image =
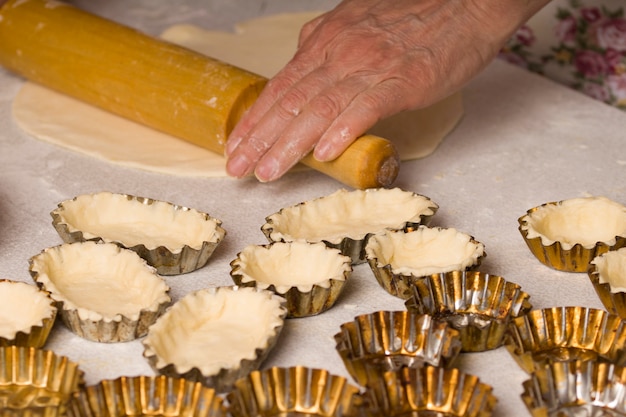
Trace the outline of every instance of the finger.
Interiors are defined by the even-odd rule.
[[[399,92],[407,90],[405,83],[397,79],[388,79],[362,92],[347,105],[341,114],[337,116],[320,138],[314,150],[314,158],[320,161],[330,161],[341,155],[351,143],[382,119],[405,109],[407,105]]]
[[[261,107],[266,111],[262,114],[256,114],[252,116],[253,120],[246,120],[246,124],[254,122],[244,133],[235,132],[238,136],[234,136],[233,143],[226,145],[230,146],[226,168],[228,174],[237,177],[242,177],[250,174],[256,164],[261,158],[275,143],[283,132],[294,119],[298,117],[309,101],[323,90],[335,82],[329,73],[325,69],[320,68],[302,79],[289,88],[268,109],[265,102],[261,102]]]

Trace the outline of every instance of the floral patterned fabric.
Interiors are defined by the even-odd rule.
[[[500,54],[500,58],[560,82],[608,104],[626,110],[626,17],[624,11],[626,4],[624,0],[554,0],[516,32]]]

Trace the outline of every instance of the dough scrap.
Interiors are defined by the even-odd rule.
[[[227,175],[223,156],[118,116],[31,82],[26,82],[13,101],[13,117],[20,128],[35,138],[102,160],[129,167],[172,175],[192,177],[222,177]],[[296,50],[299,31],[303,24],[317,16],[320,12],[283,13],[249,20],[235,26],[234,33],[205,30],[195,26],[185,25],[172,26],[161,35],[163,39],[268,77],[272,76],[287,63]],[[422,158],[432,153],[443,139],[456,125],[463,115],[462,93],[457,93],[428,108],[401,113],[379,123],[369,132],[393,140],[402,160]]]

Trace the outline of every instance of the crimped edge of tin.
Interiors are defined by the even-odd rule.
[[[480,352],[495,349],[503,345],[509,322],[516,317],[523,316],[533,308],[529,300],[530,295],[523,291],[519,285],[502,277],[478,271],[452,271],[447,273],[437,274],[414,281],[411,287],[412,295],[405,303],[406,309],[444,319],[460,332],[462,344],[462,352]]]
[[[41,297],[45,297],[49,302],[49,314],[45,316],[40,317],[38,322],[32,324],[27,331],[17,331],[14,337],[10,339],[5,337],[0,337],[0,347],[15,346],[22,346],[27,347],[42,348],[46,343],[53,326],[56,321],[58,310],[55,302],[51,297],[49,292],[39,287],[37,290]],[[0,284],[6,283],[10,285],[14,284],[23,285],[30,285],[22,282],[5,279],[0,279]]]
[[[344,259],[342,271],[331,277],[321,277],[318,283],[307,285],[302,288],[294,282],[285,292],[285,288],[259,281],[246,272],[245,261],[242,257],[243,251],[238,253],[236,258],[230,264],[231,268],[230,275],[236,285],[240,287],[253,287],[271,291],[286,299],[287,318],[301,318],[320,314],[333,307],[341,294],[352,272],[352,266],[350,258],[341,254],[339,250],[329,248],[322,243],[277,242],[273,242],[266,245],[254,245],[246,249],[271,251],[276,245],[305,245],[318,250],[322,248],[329,256],[334,256],[339,260]]]
[[[445,368],[429,366],[420,368],[402,368],[397,371],[386,372],[381,379],[376,381],[363,392],[365,416],[386,416],[390,417],[412,415],[417,412],[426,415],[443,415],[451,417],[490,417],[497,402],[491,386],[480,381],[478,377],[461,371],[457,368]]]
[[[437,366],[446,368],[451,367],[461,351],[461,343],[459,331],[453,328],[444,320],[435,320],[432,316],[404,310],[406,311],[380,311],[356,316],[353,321],[344,323],[340,327],[340,331],[334,335],[337,350],[348,372],[359,385],[368,386],[373,381],[381,378],[386,371],[395,371],[403,367],[418,368],[427,365]]]
[[[564,362],[555,362],[535,371],[528,380],[523,382],[523,391],[521,397],[531,415],[535,417],[542,417],[546,415],[557,415],[561,411],[568,415],[574,415],[576,410],[585,408],[588,412],[584,415],[596,415],[592,410],[612,411],[622,415],[626,415],[626,404],[623,400],[623,394],[626,389],[626,368],[609,363],[590,360],[575,360]]]
[[[593,360],[609,362],[622,366],[626,364],[626,323],[619,316],[600,309],[577,306],[559,306],[530,311],[525,315],[515,318],[510,322],[504,344],[507,350],[522,369],[530,374],[552,362],[578,360]]]
[[[395,272],[393,267],[388,263],[384,263],[375,255],[370,246],[372,239],[376,239],[377,233],[370,236],[365,247],[365,257],[377,281],[382,288],[390,294],[405,300],[411,297],[411,289],[412,283],[416,280],[422,279],[429,275],[419,275]],[[487,255],[484,248],[484,244],[478,241],[472,236],[462,232],[457,233],[467,235],[469,239],[468,243],[473,245],[477,248],[477,252],[471,257],[471,261],[467,260],[464,262],[468,265],[463,269],[466,271],[473,271],[479,268],[483,260]],[[443,268],[433,273],[445,273],[458,268]],[[428,226],[421,225],[409,233],[413,233]],[[386,231],[385,233],[398,233],[403,231]],[[432,229],[441,230],[446,229],[438,227]]]
[[[122,376],[115,379],[103,380],[96,384],[85,387],[73,396],[68,408],[74,417],[89,417],[103,414],[124,417],[150,415],[160,415],[174,417],[227,417],[227,408],[223,400],[213,388],[206,387],[199,382],[167,376],[158,376]],[[124,414],[119,414],[122,409]]]
[[[295,366],[286,368],[274,367],[264,370],[255,370],[247,376],[236,381],[232,390],[228,393],[227,397],[232,415],[236,417],[254,417],[264,415],[287,415],[291,413],[323,417],[344,417],[356,416],[361,404],[360,389],[356,386],[351,384],[346,378],[333,374],[326,370],[301,366]]]
[[[401,222],[382,228],[388,230],[412,230],[421,225],[427,225],[440,207],[428,197],[413,192],[402,190],[396,187],[391,189],[381,188],[375,188],[349,191],[342,188],[331,194],[306,201],[281,209],[265,218],[265,224],[261,225],[261,230],[269,242],[281,241],[283,242],[303,240],[313,243],[321,241],[329,247],[339,249],[341,253],[351,258],[354,265],[366,262],[365,255],[365,246],[370,235],[379,231],[374,229],[360,238],[345,236],[330,240],[323,239],[319,240],[297,239],[280,230],[280,219],[291,211],[300,211],[307,205],[316,204],[342,198],[351,193],[401,192],[423,200],[428,204],[426,208]]]
[[[622,248],[615,251],[606,252],[603,254],[598,256],[592,260],[587,271],[589,279],[593,286],[595,291],[603,305],[609,313],[616,314],[625,319],[626,319],[626,293],[624,288],[614,288],[610,282],[601,282],[601,273],[596,262],[599,262],[607,256],[618,254],[626,259],[626,248]]]
[[[88,241],[101,241],[114,243],[121,247],[135,251],[162,275],[177,275],[192,272],[206,265],[216,249],[226,236],[226,231],[222,226],[222,221],[205,213],[186,207],[155,199],[125,194],[110,193],[110,194],[125,197],[128,202],[137,202],[144,205],[150,205],[156,203],[163,203],[171,206],[173,211],[196,212],[205,221],[214,221],[216,226],[213,237],[202,242],[201,248],[194,248],[188,245],[173,250],[165,246],[159,246],[155,248],[149,248],[144,244],[129,246],[122,242],[99,236],[91,237],[84,236],[89,232],[81,230],[63,221],[63,214],[68,202],[72,202],[83,196],[77,196],[72,199],[58,203],[57,208],[51,211],[52,225],[64,242],[69,243]]]
[[[224,286],[199,290],[189,294],[175,304],[162,316],[156,322],[149,330],[147,337],[142,340],[144,350],[143,355],[154,370],[159,374],[168,376],[185,378],[193,381],[197,381],[222,393],[227,392],[233,385],[236,380],[247,375],[252,371],[258,369],[260,365],[267,357],[276,344],[284,326],[284,322],[287,312],[285,299],[270,291],[256,288],[232,286]],[[253,358],[241,358],[237,367],[229,368],[220,368],[218,372],[208,373],[197,367],[187,367],[183,369],[176,364],[167,362],[157,354],[150,337],[161,328],[166,321],[170,320],[169,315],[186,302],[189,298],[204,294],[213,295],[221,291],[247,291],[249,290],[264,295],[269,300],[274,300],[278,301],[281,312],[276,318],[280,324],[275,325],[267,337],[263,346],[256,347]]]
[[[25,415],[60,416],[65,415],[71,397],[84,386],[84,374],[77,364],[66,357],[58,355],[51,351],[31,347],[17,346],[0,347],[0,368],[5,369],[0,374],[0,387],[6,400],[6,392],[12,393],[3,405],[3,412],[15,415]]]
[[[29,271],[36,284],[41,288],[47,291],[55,302],[58,310],[58,315],[67,328],[77,335],[85,339],[96,342],[110,343],[131,341],[146,335],[150,326],[164,313],[171,303],[171,299],[169,295],[169,288],[156,272],[154,268],[150,266],[134,252],[111,243],[84,241],[64,244],[44,249],[39,254],[32,257],[29,261]],[[137,258],[137,262],[142,262],[147,271],[153,273],[156,278],[162,281],[163,291],[158,299],[153,300],[150,306],[143,308],[132,317],[124,314],[117,314],[113,317],[106,317],[92,310],[77,306],[66,298],[64,294],[56,288],[56,284],[44,273],[39,270],[37,266],[39,257],[51,250],[62,250],[63,245],[110,245],[115,248],[117,252],[127,251]]]

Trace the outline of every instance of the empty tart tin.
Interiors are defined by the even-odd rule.
[[[33,285],[22,282],[0,279],[0,346],[28,346],[38,348],[44,347],[56,319],[57,313],[57,308],[55,303],[48,292]]]
[[[400,298],[407,299],[411,296],[410,287],[412,281],[430,275],[458,270],[472,270],[477,268],[486,255],[484,245],[476,240],[471,236],[451,228],[430,228],[426,226],[420,226],[416,229],[408,232],[402,231],[390,230],[371,235],[368,240],[365,249],[366,258],[379,284],[389,293]]]
[[[577,306],[565,306],[534,310],[523,316],[515,318],[510,324],[504,345],[521,368],[529,374],[551,362],[579,360],[592,360],[608,362],[621,366],[626,365],[626,323],[618,316],[602,310]]]
[[[334,336],[336,348],[346,368],[355,381],[362,386],[368,386],[372,380],[380,379],[385,372],[407,367],[414,368],[428,365],[444,367],[451,367],[461,350],[460,333],[443,320],[434,320],[431,316],[410,311],[378,311],[373,313],[356,316],[354,321],[343,323],[338,333]]]
[[[70,243],[88,240],[100,240],[113,243],[136,252],[158,271],[162,275],[173,275],[191,272],[204,266],[227,233],[221,226],[221,221],[197,210],[153,199],[109,192],[82,195],[59,203],[57,208],[51,212],[53,226],[64,241]]]
[[[244,248],[231,263],[231,277],[237,286],[251,286],[272,291],[285,298],[289,318],[312,316],[324,312],[334,305],[342,291],[352,271],[351,259],[341,254],[338,249],[330,248],[320,242],[313,244],[302,242],[274,242],[267,245],[251,245]]]
[[[532,253],[542,263],[557,270],[569,272],[586,272],[589,264],[595,257],[605,252],[626,246],[626,207],[605,197],[585,197],[547,203],[531,209],[523,216],[518,219],[519,225],[519,230]]]
[[[506,280],[502,277],[477,271],[454,271],[434,275],[415,281],[411,287],[412,295],[405,303],[407,309],[448,321],[452,327],[459,331],[462,345],[462,352],[482,352],[500,347],[503,343],[508,324],[513,318],[525,315],[532,307],[529,301],[530,296],[517,284]]]
[[[287,312],[285,305],[285,299],[269,291],[255,288],[233,286],[203,289],[186,295],[172,306],[149,330],[147,337],[143,340],[144,356],[159,374],[181,377],[200,382],[221,392],[227,391],[237,379],[258,368],[275,345],[282,330]]]
[[[349,383],[346,378],[332,374],[325,370],[298,366],[286,368],[274,367],[264,370],[254,370],[247,376],[236,381],[233,388],[227,395],[229,406],[229,411],[233,417],[314,416],[325,417],[344,417],[357,416],[360,404],[359,388]]]
[[[58,356],[54,352],[31,347],[16,346],[0,347],[0,417],[60,417],[66,415],[68,404],[71,398],[84,384],[84,375],[76,363],[63,356]]]
[[[212,388],[206,387],[202,383],[176,377],[162,376],[123,376],[116,379],[101,381],[97,384],[85,387],[78,392],[72,399],[68,408],[68,417],[107,417],[112,416],[121,417],[148,416],[187,417],[227,417],[227,408],[221,396]]]
[[[372,417],[387,416],[391,417],[410,416],[480,417],[490,417],[498,400],[493,394],[493,387],[480,381],[478,377],[463,372],[456,368],[445,368],[429,366],[420,368],[402,368],[396,371],[387,371],[382,377],[364,390],[363,397],[363,416]]]
[[[99,342],[123,342],[146,336],[148,328],[165,310],[170,304],[169,288],[156,271],[134,252],[111,243],[99,243],[93,241],[68,243],[46,249],[29,260],[29,271],[35,282],[48,292],[57,304],[62,322],[74,333],[88,340]]]
[[[421,224],[427,224],[438,209],[438,205],[427,197],[397,188],[390,189],[380,188],[349,191],[341,189],[329,195],[284,208],[266,218],[266,223],[260,228],[270,242],[279,241],[322,242],[330,247],[337,248],[345,255],[350,257],[355,265],[365,262],[365,245],[368,237],[372,234],[386,229],[397,230],[411,230]]]
[[[603,305],[610,313],[618,315],[623,318],[626,318],[626,247],[615,251],[610,251],[598,256],[591,261],[588,271],[588,275],[593,286]]]
[[[535,371],[528,380],[524,381],[523,386],[524,390],[521,397],[531,415],[535,417],[556,416],[570,417],[583,416],[626,416],[626,368],[604,362],[573,360],[575,361],[557,362],[548,364],[544,367]]]

